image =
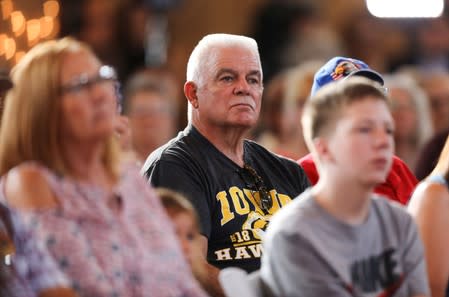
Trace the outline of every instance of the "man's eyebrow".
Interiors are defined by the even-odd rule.
[[[216,77],[218,77],[224,73],[228,73],[233,75],[237,75],[237,71],[234,70],[230,68],[222,68],[217,72]]]
[[[223,74],[223,73],[227,73],[231,74],[236,75],[238,74],[236,70],[229,68],[222,68],[217,72],[216,77],[217,77]],[[259,70],[253,70],[246,74],[246,76],[251,76],[255,75],[261,77],[261,71]]]
[[[254,70],[250,71],[247,75],[247,76],[251,76],[255,75],[259,77],[260,79],[261,75],[261,71],[259,70]]]

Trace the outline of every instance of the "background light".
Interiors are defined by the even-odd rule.
[[[366,4],[368,9],[371,14],[377,17],[386,18],[433,18],[441,16],[444,8],[444,0],[366,0]]]
[[[49,16],[54,18],[58,16],[60,7],[58,2],[54,0],[49,0],[51,1],[46,1],[43,5],[44,16]]]
[[[40,28],[41,23],[40,20],[34,19],[27,21],[27,34],[28,42],[30,46],[34,45],[38,40],[39,36],[41,33],[41,26]]]
[[[59,34],[60,26],[59,16],[61,11],[59,0],[0,0],[0,69],[8,69],[14,66],[23,56],[27,51],[40,42],[56,38]]]
[[[15,62],[16,64],[22,59],[25,54],[25,51],[18,51],[20,52],[16,52],[15,57]]]
[[[25,30],[25,23],[26,21],[22,11],[15,11],[11,13],[11,20],[12,30],[16,36],[20,36]]]
[[[45,16],[40,18],[40,36],[39,36],[41,39],[46,38],[51,35],[52,32],[54,28],[54,22],[53,18],[48,16]]]
[[[13,10],[13,4],[11,0],[2,0],[4,1],[0,1],[0,5],[2,13],[2,16],[3,20],[6,20],[10,15]]]
[[[13,57],[16,51],[16,43],[14,39],[12,38],[6,38],[4,42],[4,46],[5,54],[6,59],[8,60]]]

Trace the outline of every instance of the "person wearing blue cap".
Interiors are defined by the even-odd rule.
[[[373,194],[373,188],[385,179],[391,166],[394,149],[394,122],[389,107],[389,98],[377,83],[364,77],[355,76],[326,85],[314,94],[304,107],[302,123],[306,143],[318,165],[321,177],[317,184],[307,190],[274,215],[264,237],[260,276],[274,296],[346,296],[368,297],[372,296],[421,297],[430,295],[423,245],[413,218],[399,204]]]
[[[378,83],[378,87],[383,88],[384,81],[381,75],[377,72],[371,69],[367,64],[360,60],[344,57],[333,57],[316,72],[311,92],[312,97],[316,92],[329,83],[355,76],[362,76]],[[393,156],[393,162],[389,173],[384,182],[375,187],[374,192],[405,205],[410,198],[412,193],[418,182],[416,178],[406,164],[397,156]],[[297,161],[303,168],[312,184],[316,184],[319,178],[318,171],[310,153]]]

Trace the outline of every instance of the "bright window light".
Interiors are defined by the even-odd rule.
[[[433,18],[438,17],[442,14],[444,7],[444,0],[366,0],[366,4],[368,9],[371,14],[377,17],[384,18]]]

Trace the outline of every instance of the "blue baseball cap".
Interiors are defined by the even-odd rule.
[[[367,64],[362,61],[350,58],[344,57],[335,57],[330,60],[324,65],[315,73],[313,85],[311,91],[311,95],[314,95],[320,88],[329,83],[335,81],[349,77],[354,75],[366,77],[381,84],[383,87],[384,81],[381,75],[375,71],[370,68]]]

